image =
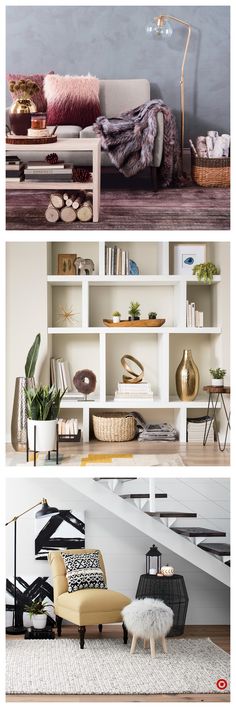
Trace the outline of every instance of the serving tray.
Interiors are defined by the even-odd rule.
[[[57,142],[57,136],[53,136],[43,137],[39,138],[26,136],[27,135],[21,136],[16,136],[9,134],[6,137],[6,143],[9,144],[27,145],[36,144],[44,144],[53,143]]]
[[[122,320],[118,323],[114,323],[113,320],[109,319],[103,319],[103,322],[105,326],[112,327],[160,327],[164,324],[166,320],[164,319],[157,319],[153,320],[149,319],[141,320]]]

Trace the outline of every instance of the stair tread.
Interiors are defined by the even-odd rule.
[[[224,556],[225,555],[230,555],[230,545],[227,543],[213,543],[203,542],[205,543],[200,543],[198,547],[208,552],[216,553],[216,554]]]
[[[159,517],[166,518],[170,517],[169,518],[173,517],[180,518],[195,518],[197,517],[197,513],[189,512],[179,512],[159,511],[153,512],[147,511],[143,512],[151,516],[161,518]]]
[[[129,494],[119,494],[119,496],[125,499],[129,499],[127,498],[134,499],[149,499],[150,497],[151,496],[147,493],[131,493]],[[155,498],[167,498],[168,495],[165,493],[156,493],[155,496]]]
[[[222,531],[217,531],[213,529],[209,529],[204,527],[176,527],[171,529],[180,535],[191,537],[200,537],[204,536],[213,537],[225,537],[226,533]]]

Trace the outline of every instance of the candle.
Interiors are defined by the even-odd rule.
[[[46,114],[42,113],[34,113],[31,117],[31,128],[33,129],[42,130],[46,128]]]

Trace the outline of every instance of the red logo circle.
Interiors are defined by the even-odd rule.
[[[228,684],[226,680],[222,678],[220,679],[216,682],[217,689],[218,688],[220,690],[224,690],[227,686]]]

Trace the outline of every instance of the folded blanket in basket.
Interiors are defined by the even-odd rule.
[[[170,108],[159,99],[149,101],[134,109],[124,113],[119,117],[109,119],[103,116],[98,117],[93,127],[97,136],[101,138],[102,148],[108,152],[111,161],[121,173],[128,177],[135,175],[141,170],[153,164],[153,150],[158,128],[157,117],[158,113],[162,111],[164,122],[163,157],[161,165],[159,169],[158,176],[161,186],[166,187],[175,181],[179,181],[181,175],[180,162],[180,155],[176,123],[174,115]]]

